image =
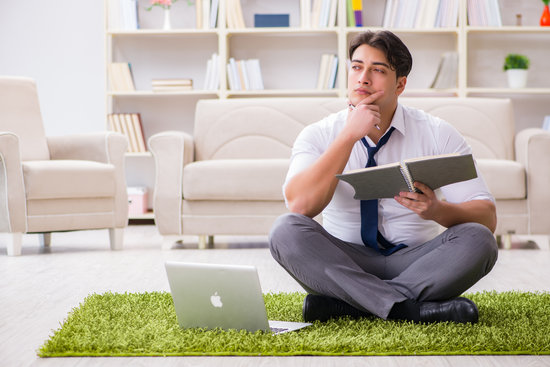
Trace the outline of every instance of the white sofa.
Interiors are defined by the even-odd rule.
[[[345,99],[335,98],[252,98],[248,99],[202,100],[197,103],[193,136],[182,132],[165,132],[154,135],[149,140],[150,149],[155,157],[156,171],[154,198],[155,219],[159,232],[171,241],[184,235],[198,235],[201,248],[212,242],[214,235],[267,235],[275,218],[286,211],[281,190],[294,140],[303,127],[345,107]],[[512,233],[546,235],[550,234],[550,217],[546,215],[550,202],[550,193],[547,189],[550,182],[550,166],[547,160],[550,155],[550,133],[536,128],[525,129],[516,135],[512,103],[507,99],[473,98],[409,98],[399,99],[404,104],[423,109],[452,123],[466,138],[472,148],[480,169],[497,202],[498,223],[496,235]]]

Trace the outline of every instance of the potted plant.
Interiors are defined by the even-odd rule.
[[[530,62],[529,58],[527,56],[519,54],[508,54],[505,59],[503,70],[506,71],[508,79],[508,84],[510,88],[522,88],[526,86],[527,78],[527,74]]]

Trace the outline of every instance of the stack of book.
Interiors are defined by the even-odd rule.
[[[336,24],[337,6],[338,0],[300,0],[301,28],[323,28],[334,27]]]
[[[203,88],[205,90],[218,90],[220,82],[219,63],[219,58],[217,53],[213,53],[211,57],[207,62],[205,77]]]
[[[120,92],[135,91],[135,87],[131,70],[131,67],[129,63],[117,62],[108,64],[108,74],[110,86],[111,91],[116,92]]]
[[[128,153],[143,153],[147,152],[142,126],[140,114],[136,113],[114,113],[108,115],[108,126],[109,130],[120,133],[126,136],[128,140]]]
[[[227,71],[229,86],[231,90],[263,90],[264,88],[259,59],[237,60],[230,58],[227,67]]]
[[[195,0],[196,14],[196,29],[211,29],[216,28],[218,22],[218,18],[219,0]]]
[[[233,29],[246,28],[245,24],[241,5],[240,0],[226,0],[226,7],[227,27]]]
[[[177,92],[191,90],[193,89],[193,83],[192,79],[185,78],[187,79],[152,79],[152,88],[153,92]]]
[[[320,67],[317,84],[317,89],[333,89],[335,86],[337,74],[338,64],[338,59],[337,55],[333,54],[323,54],[321,57]]]
[[[456,27],[458,23],[458,16],[460,0],[387,0],[382,24],[384,28],[417,28],[415,29]]]
[[[468,24],[471,26],[489,26],[498,27],[502,26],[502,22],[500,9],[499,5],[498,0],[468,0],[467,4]]]
[[[138,0],[108,0],[107,4],[108,8],[108,28],[111,30],[135,30],[139,29],[138,12]]]

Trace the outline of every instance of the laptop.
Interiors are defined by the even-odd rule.
[[[243,329],[252,332],[260,330],[277,334],[293,331],[312,325],[308,323],[277,321],[268,321],[265,305],[256,268],[252,266],[206,264],[167,261],[165,265],[178,322],[181,328],[232,329]]]

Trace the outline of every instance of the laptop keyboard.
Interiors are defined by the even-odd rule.
[[[290,330],[287,328],[282,328],[272,327],[270,328],[272,332],[276,334],[279,333],[284,332]]]

